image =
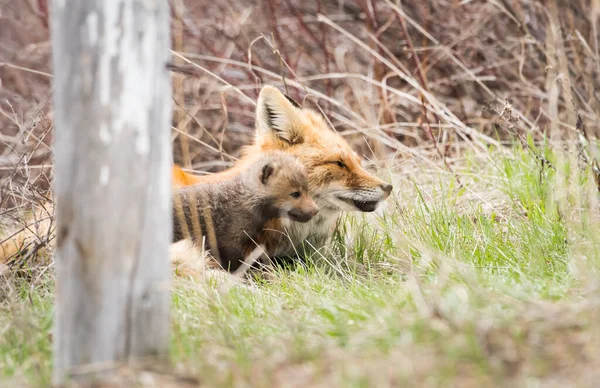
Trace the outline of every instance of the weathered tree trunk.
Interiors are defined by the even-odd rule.
[[[171,234],[170,195],[170,174],[171,144],[170,140],[171,94],[169,75],[166,69],[170,46],[168,0],[54,0],[52,10],[52,29],[55,118],[55,186],[57,217],[57,239],[56,258],[57,276],[54,345],[54,381],[61,384],[67,374],[77,377],[82,365],[98,364],[103,368],[117,362],[166,353],[168,345],[169,275],[168,250]]]

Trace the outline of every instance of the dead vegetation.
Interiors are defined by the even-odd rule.
[[[289,0],[269,0],[245,2],[172,1],[172,18],[174,109],[173,129],[174,162],[205,174],[227,168],[253,136],[254,102],[261,84],[276,84],[297,100],[322,110],[337,130],[343,133],[369,161],[386,162],[395,169],[401,159],[403,171],[409,163],[454,172],[452,164],[461,158],[465,149],[486,153],[488,146],[503,147],[516,139],[525,145],[528,137],[578,140],[583,162],[595,166],[596,177],[600,176],[594,149],[600,129],[597,124],[599,78],[597,19],[600,7],[595,1],[444,1],[434,0],[398,3],[388,0],[327,1],[301,2]],[[27,227],[19,224],[25,204],[48,198],[51,179],[52,112],[50,94],[51,71],[47,0],[16,2],[4,0],[0,4],[2,42],[0,48],[0,123],[1,129],[0,160],[2,228]]]
[[[255,103],[261,84],[274,84],[301,103],[319,109],[374,168],[386,168],[390,173],[413,178],[433,172],[452,174],[460,188],[466,178],[456,171],[467,162],[467,152],[486,160],[491,149],[499,153],[517,144],[530,152],[543,170],[556,170],[555,162],[533,147],[545,141],[591,173],[600,188],[598,153],[600,94],[599,0],[482,0],[451,0],[397,1],[393,0],[313,1],[281,0],[239,1],[171,0],[173,57],[169,66],[173,72],[174,112],[172,127],[174,162],[202,174],[226,169],[239,155],[242,146],[252,141]],[[15,295],[14,285],[24,279],[33,286],[53,267],[49,249],[53,238],[52,175],[52,126],[51,73],[47,0],[0,1],[0,240],[10,259],[0,265],[0,296]],[[511,328],[483,325],[475,328],[484,356],[507,377],[549,373],[549,384],[559,385],[577,378],[589,381],[596,375],[598,338],[580,323],[597,321],[597,306],[591,300],[569,318],[573,306],[561,306],[557,311],[538,311]],[[277,380],[311,379],[305,367],[286,366],[277,370]],[[22,231],[28,231],[28,239],[4,245]],[[387,367],[363,360],[375,375]],[[535,370],[535,357],[543,357],[545,371]],[[431,369],[426,366],[427,350],[423,350],[423,379]]]
[[[271,0],[244,2],[173,1],[173,64],[183,75],[174,75],[175,111],[173,127],[175,162],[202,171],[215,171],[224,168],[252,138],[254,102],[261,84],[269,83],[278,85],[296,99],[310,105],[318,104],[337,130],[346,133],[367,156],[383,158],[390,153],[425,158],[431,163],[457,155],[456,148],[465,143],[475,147],[511,140],[516,132],[540,139],[543,134],[558,131],[553,137],[576,132],[576,112],[588,129],[586,137],[597,137],[598,79],[596,21],[600,6],[588,1],[451,1],[432,0],[399,4],[386,0],[296,2],[291,0]],[[13,157],[2,165],[8,167],[28,149],[27,165],[40,165],[32,158],[44,156],[44,150],[32,151],[37,138],[47,145],[51,143],[51,107],[48,97],[50,72],[46,0],[18,3],[2,1],[4,38],[2,45],[2,124],[6,156]],[[498,115],[507,102],[516,120],[508,125]]]

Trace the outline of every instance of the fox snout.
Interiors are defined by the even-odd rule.
[[[318,207],[312,199],[304,200],[303,203],[299,206],[292,208],[288,213],[289,218],[294,221],[305,223],[311,220],[319,211]]]
[[[392,185],[381,180],[379,178],[373,177],[370,182],[373,182],[369,185],[361,186],[347,190],[339,191],[334,194],[336,199],[344,202],[353,208],[347,210],[358,210],[364,212],[372,212],[376,210],[379,204],[390,196],[393,189]]]
[[[381,185],[381,189],[382,189],[385,195],[385,198],[389,197],[393,189],[393,186],[390,184],[385,183]]]

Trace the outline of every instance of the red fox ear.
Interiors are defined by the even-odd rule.
[[[299,109],[303,109],[302,108],[298,102],[297,102],[291,97],[287,95],[284,95],[285,98],[294,106]]]
[[[263,166],[261,173],[260,179],[263,184],[267,184],[268,181],[270,177],[274,175],[275,172],[277,167],[275,163],[268,163]]]
[[[300,106],[295,101],[281,93],[279,90],[271,86],[264,86],[260,93],[258,98],[256,114],[257,128],[257,140],[259,144],[270,138],[274,140],[281,140],[291,144],[296,144],[302,142],[302,134],[301,132],[303,117]]]

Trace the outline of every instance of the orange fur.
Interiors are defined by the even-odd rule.
[[[33,210],[25,220],[23,225],[19,225],[9,229],[0,236],[0,264],[7,264],[29,253],[39,245],[41,249],[37,250],[38,257],[43,259],[44,262],[50,262],[49,248],[53,246],[54,241],[52,237],[54,230],[53,220],[54,210],[54,204],[50,203],[43,206],[35,206]]]
[[[172,177],[173,187],[182,187],[189,186],[195,184],[200,183],[201,177],[194,175],[185,173],[181,167],[174,165],[172,168]]]
[[[189,182],[198,183],[214,182],[223,179],[249,160],[266,151],[279,150],[295,155],[307,168],[309,181],[309,192],[319,206],[321,212],[306,225],[293,222],[286,226],[284,220],[277,219],[269,222],[266,229],[273,229],[264,233],[258,242],[264,243],[269,254],[278,255],[289,255],[294,254],[296,247],[306,239],[317,248],[323,246],[331,235],[340,212],[354,210],[371,211],[390,194],[391,186],[362,168],[360,159],[341,136],[330,129],[321,115],[314,111],[300,107],[285,96],[276,88],[266,85],[261,91],[257,105],[256,136],[254,143],[245,148],[242,159],[232,168],[219,173],[207,176],[196,176],[183,172],[177,180],[177,185],[185,185]]]
[[[242,159],[238,161],[234,167],[216,174],[200,176],[186,173],[178,165],[172,168],[174,187],[188,186],[199,183],[216,182],[233,174],[264,152],[271,150],[281,150],[297,157],[307,168],[309,183],[309,193],[319,207],[319,214],[306,224],[279,219],[269,221],[264,232],[257,240],[257,244],[264,244],[269,255],[293,255],[305,241],[315,248],[323,247],[331,235],[341,212],[355,210],[372,211],[377,204],[388,197],[392,187],[363,169],[360,164],[360,159],[341,136],[330,129],[320,114],[311,110],[299,107],[296,102],[292,102],[274,87],[265,86],[260,93],[257,105],[256,136],[254,143],[244,150]],[[21,247],[23,242],[34,237],[31,230],[24,230],[6,241],[0,248],[0,264],[3,263]]]

